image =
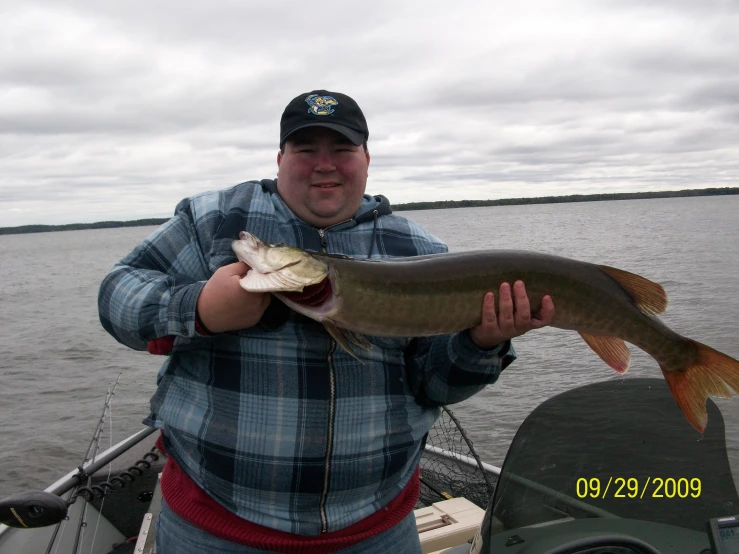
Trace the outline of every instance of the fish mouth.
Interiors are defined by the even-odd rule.
[[[250,292],[293,292],[302,293],[305,288],[321,283],[326,277],[328,273],[328,266],[303,250],[283,244],[275,245],[268,243],[249,233],[242,231],[239,236],[240,240],[233,241],[232,248],[236,254],[238,259],[248,265],[250,269],[240,281],[241,287]]]
[[[239,235],[239,239],[232,241],[232,249],[235,253],[240,261],[247,263],[252,269],[264,274],[275,273],[299,264],[305,261],[305,256],[302,252],[298,255],[286,256],[282,256],[282,259],[277,259],[273,256],[269,256],[270,252],[283,248],[289,250],[298,250],[284,245],[274,245],[263,241],[257,237],[245,231],[241,231]]]
[[[315,294],[317,289],[312,289],[326,280],[327,271],[311,271],[307,273],[300,271],[305,260],[301,260],[296,263],[291,263],[278,270],[265,272],[252,268],[247,273],[240,281],[241,287],[250,292],[267,292],[296,293],[299,297],[303,296],[305,290],[310,288],[310,292],[305,295],[306,298]],[[295,267],[296,271],[291,270],[290,267]]]

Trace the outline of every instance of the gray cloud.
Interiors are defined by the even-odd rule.
[[[215,2],[99,2],[79,0],[9,1],[0,20],[0,226],[168,216],[181,197],[247,180],[274,176],[279,117],[286,103],[298,93],[321,87],[348,93],[360,103],[370,123],[370,192],[387,194],[393,202],[652,190],[715,186],[739,186],[739,39],[739,2],[731,1],[623,0],[498,3],[464,0],[433,9],[420,0],[380,1],[355,5],[351,13],[292,1],[250,3],[234,0]]]

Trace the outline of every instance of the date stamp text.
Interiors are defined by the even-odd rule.
[[[631,477],[612,477],[607,479],[594,477],[590,478],[580,477],[576,483],[576,491],[577,497],[582,499],[589,498],[641,499],[646,498],[699,498],[701,493],[701,482],[700,478],[650,477],[639,478]]]

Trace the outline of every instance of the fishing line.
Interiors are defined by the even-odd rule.
[[[51,554],[51,549],[54,545],[58,533],[61,529],[61,533],[58,535],[60,540],[56,544],[56,546],[54,550],[54,554],[57,554],[59,546],[61,543],[61,538],[64,532],[68,518],[64,518],[56,527],[50,541],[45,554]],[[71,499],[71,490],[69,496]]]
[[[93,461],[99,452],[101,436],[105,426],[105,417],[109,410],[113,395],[122,375],[121,372],[114,383],[108,387],[102,412],[82,462],[78,467],[80,480],[86,476],[88,485],[81,488],[79,484],[72,489],[66,502],[70,507],[76,502],[78,497],[82,496],[85,501],[81,511],[73,548],[72,553],[77,554],[80,547],[81,539],[84,535],[85,519],[87,508],[87,503],[92,500],[93,495],[87,496],[83,491],[92,492],[90,487],[92,480],[92,476],[86,473],[83,469],[86,463]],[[67,516],[58,523],[47,547],[46,554],[50,554],[52,549],[57,553],[66,526]]]
[[[99,452],[100,446],[100,440],[105,427],[105,419],[110,410],[110,405],[117,386],[120,380],[121,375],[120,373],[113,386],[109,385],[101,416],[99,422],[88,450],[87,457],[92,449],[92,457],[89,461],[93,461]],[[88,525],[86,519],[88,509],[89,501],[83,505],[77,529],[74,546],[72,550],[73,554],[78,554],[80,551],[85,530]],[[92,475],[87,475],[87,484],[88,488],[92,483]],[[80,470],[88,460],[86,459],[80,467]],[[98,513],[98,523],[100,517]]]
[[[101,500],[93,536],[90,547],[90,554],[92,554],[95,541],[96,541],[96,537],[106,498],[104,495]],[[108,407],[109,425],[109,448],[112,448],[113,444],[113,426],[112,403],[112,397]],[[109,481],[112,473],[112,459],[108,466],[108,472],[106,481]],[[118,380],[119,379],[122,374],[119,374]]]

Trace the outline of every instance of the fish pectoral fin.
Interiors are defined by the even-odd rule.
[[[364,365],[364,363],[352,349],[344,334],[348,330],[341,329],[337,327],[332,323],[324,320],[323,324],[330,336],[350,355],[356,359],[362,364]],[[352,335],[356,335],[353,332]]]
[[[627,291],[636,305],[643,313],[651,315],[664,313],[667,307],[668,301],[667,295],[662,286],[643,277],[623,270],[607,266],[599,265],[598,267],[613,279]]]
[[[347,329],[337,328],[347,341],[352,344],[365,351],[369,351],[372,349],[372,345],[366,337],[360,333],[353,332]]]
[[[623,340],[617,337],[593,335],[583,332],[579,332],[582,338],[601,359],[612,368],[619,373],[624,373],[629,369],[631,355],[630,351]]]

